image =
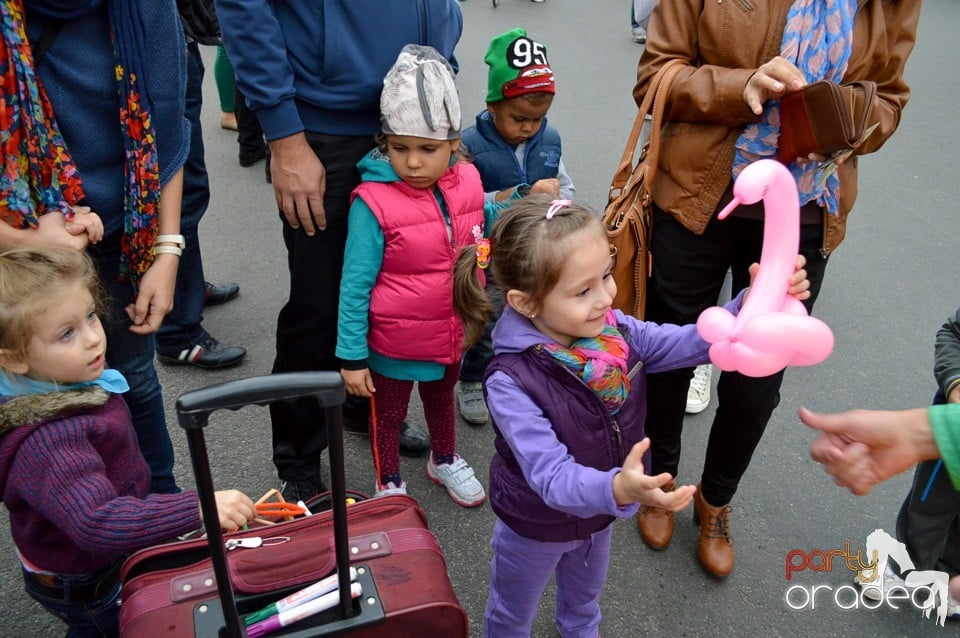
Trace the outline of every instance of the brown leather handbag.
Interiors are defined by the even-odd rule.
[[[611,248],[615,258],[613,273],[617,288],[614,307],[639,318],[644,317],[647,280],[651,266],[649,243],[652,226],[652,185],[657,166],[661,131],[671,83],[684,64],[682,60],[669,60],[655,75],[640,106],[617,169],[612,179],[603,218]],[[639,144],[641,149],[635,165],[634,158]]]
[[[780,108],[781,134],[778,144],[777,159],[786,164],[813,153],[829,156],[837,151],[856,148],[863,141],[873,101],[876,94],[876,83],[869,81],[856,81],[840,85],[826,79],[811,83],[800,90],[782,96]]]

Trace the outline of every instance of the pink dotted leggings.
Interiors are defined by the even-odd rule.
[[[400,473],[399,446],[400,427],[406,417],[414,382],[386,377],[370,370],[376,391],[374,401],[375,428],[371,428],[371,443],[374,463],[378,478]],[[446,366],[444,377],[437,381],[417,382],[419,395],[422,401],[433,453],[438,457],[455,454],[455,422],[454,390],[459,374],[460,364]]]

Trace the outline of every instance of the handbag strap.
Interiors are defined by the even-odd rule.
[[[641,103],[623,152],[620,163],[613,177],[608,194],[608,202],[612,202],[625,188],[634,169],[633,160],[645,121],[648,115],[653,119],[647,146],[650,159],[647,163],[646,183],[650,184],[655,174],[659,150],[660,133],[669,90],[674,78],[685,64],[681,59],[670,59],[655,75]]]

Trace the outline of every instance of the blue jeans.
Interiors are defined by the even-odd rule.
[[[657,0],[632,0],[631,5],[631,28],[636,31],[642,29],[644,32],[648,27],[650,16],[657,4]]]
[[[185,114],[191,127],[190,150],[184,165],[181,216],[181,232],[187,242],[180,260],[176,283],[173,310],[166,316],[157,336],[157,345],[162,354],[175,357],[184,349],[192,348],[206,336],[201,324],[205,298],[205,281],[198,235],[198,226],[208,206],[210,195],[209,183],[204,157],[204,150],[200,117],[202,102],[202,86],[204,68],[198,45],[190,42],[187,46],[187,76]]]
[[[36,589],[31,581],[25,578],[25,592],[42,606],[69,626],[64,638],[113,638],[119,635],[119,618],[121,583],[117,581],[108,593],[94,599],[75,602],[70,600],[70,587],[85,586],[94,583],[99,579],[100,575],[85,575],[71,576],[61,575],[55,577],[58,585],[64,588],[64,599],[52,598]]]
[[[109,305],[102,314],[108,344],[106,358],[109,366],[118,370],[124,375],[131,389],[123,395],[130,411],[140,450],[149,465],[151,473],[151,493],[175,493],[180,491],[173,476],[174,452],[167,428],[160,384],[154,363],[155,341],[154,335],[139,335],[129,331],[131,323],[124,308],[133,298],[131,284],[118,282],[120,259],[120,236],[106,237],[100,244],[90,246],[87,251],[95,261]]]

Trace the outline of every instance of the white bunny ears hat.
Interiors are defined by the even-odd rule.
[[[452,140],[460,137],[462,123],[460,106],[451,65],[432,47],[409,44],[402,49],[395,63],[385,76],[380,101],[382,132],[386,134],[411,136],[439,140]]]

